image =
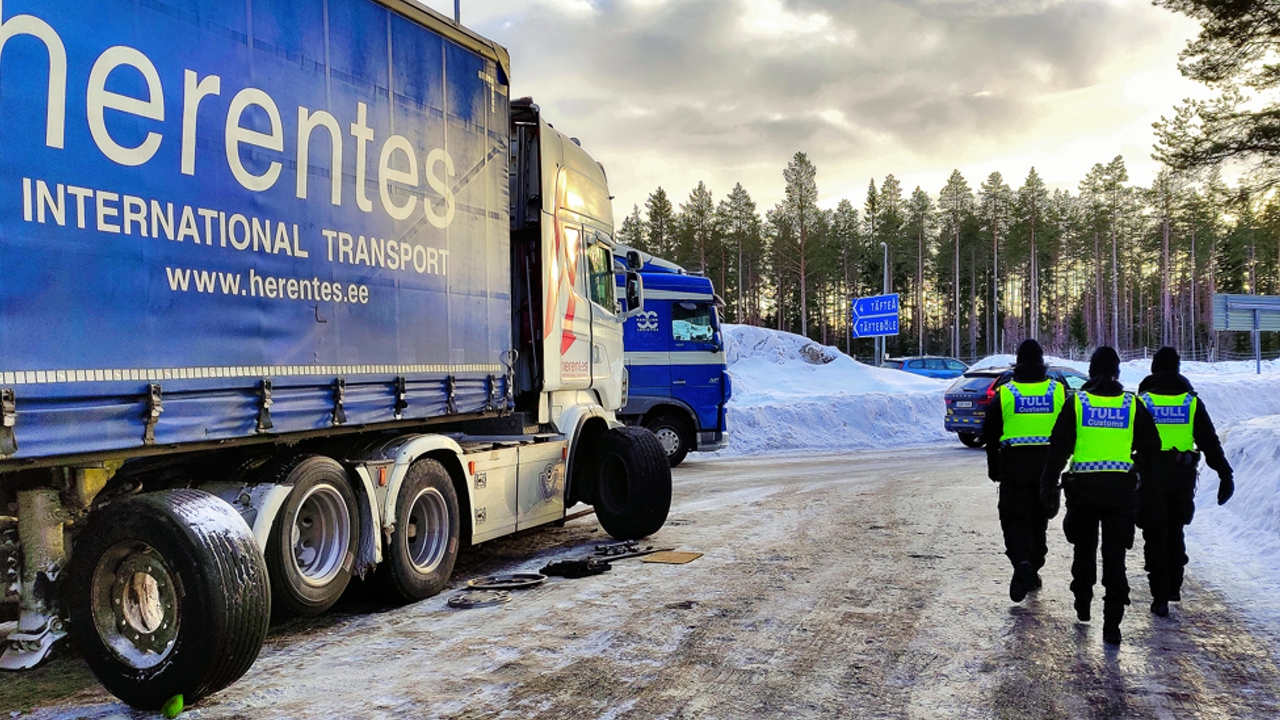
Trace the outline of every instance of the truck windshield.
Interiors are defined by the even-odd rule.
[[[672,329],[674,341],[687,341],[710,342],[714,341],[714,330],[712,318],[712,309],[709,303],[680,302],[672,306]]]

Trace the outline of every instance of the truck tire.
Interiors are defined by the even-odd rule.
[[[601,438],[594,468],[597,486],[596,514],[604,530],[619,540],[638,539],[652,534],[662,527],[669,512],[672,496],[671,468],[666,454],[656,436],[646,429],[637,427],[619,427],[605,432]]]
[[[960,432],[958,433],[960,441],[967,447],[972,448],[979,448],[983,446],[984,442],[979,434],[976,433]]]
[[[315,616],[327,610],[340,598],[350,581],[353,563],[359,548],[360,522],[358,504],[345,469],[334,460],[322,456],[304,455],[289,459],[273,472],[278,482],[294,486],[288,498],[277,514],[264,552],[271,584],[274,610],[278,619],[292,615]]]
[[[669,466],[674,469],[685,459],[693,444],[693,438],[692,433],[687,424],[680,419],[669,415],[659,415],[646,422],[645,427],[651,431],[658,439],[669,461]]]
[[[85,660],[107,690],[131,706],[155,710],[179,693],[188,705],[233,683],[253,665],[265,639],[270,619],[270,591],[265,562],[246,523],[227,503],[203,491],[183,489],[132,496],[115,501],[92,516],[74,549],[69,581],[70,626]]]
[[[388,551],[379,572],[380,581],[386,596],[394,602],[408,603],[436,595],[445,588],[453,569],[459,545],[460,523],[457,496],[449,474],[440,462],[432,459],[420,459],[410,467],[396,499],[395,510],[395,528],[391,534]]]

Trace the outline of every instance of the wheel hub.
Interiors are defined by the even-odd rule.
[[[122,659],[134,667],[143,668],[157,665],[171,649],[179,631],[179,601],[174,579],[163,559],[149,547],[128,544],[114,548],[104,556],[95,574],[94,602],[93,611],[95,623],[105,644]]]
[[[443,496],[433,488],[426,488],[415,497],[410,508],[410,514],[405,533],[409,559],[419,572],[431,572],[439,565],[447,553],[449,539],[448,510]]]
[[[351,526],[345,503],[337,490],[330,485],[318,485],[310,490],[301,501],[291,529],[292,560],[297,573],[306,584],[316,587],[323,586],[332,581],[341,570],[350,540]]]
[[[681,442],[679,434],[674,429],[667,427],[661,427],[655,433],[665,451],[668,456],[672,456],[679,450]]]

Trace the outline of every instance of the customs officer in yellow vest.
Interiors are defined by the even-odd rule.
[[[1058,477],[1070,457],[1071,469],[1063,479],[1067,512],[1062,526],[1067,539],[1074,547],[1071,584],[1078,620],[1089,622],[1093,588],[1097,578],[1097,547],[1101,538],[1103,605],[1103,641],[1109,644],[1121,643],[1120,622],[1130,598],[1125,566],[1125,552],[1133,546],[1137,475],[1135,464],[1145,469],[1160,449],[1160,438],[1149,412],[1140,400],[1125,392],[1119,381],[1120,361],[1115,349],[1103,346],[1092,355],[1089,370],[1090,379],[1060,413],[1050,436],[1050,447],[1041,480],[1041,501],[1050,519],[1057,514],[1059,500]]]
[[[1144,555],[1152,597],[1151,611],[1162,618],[1169,614],[1169,602],[1180,601],[1184,570],[1187,560],[1183,527],[1192,521],[1199,460],[1202,451],[1208,465],[1219,476],[1218,503],[1224,504],[1234,493],[1233,474],[1205,405],[1195,394],[1190,382],[1180,374],[1180,359],[1175,348],[1163,347],[1153,357],[1150,374],[1139,386],[1139,397],[1152,415],[1161,439],[1161,450],[1142,476],[1139,491],[1139,526],[1143,528]]]
[[[1006,554],[1014,570],[1009,588],[1010,600],[1020,603],[1027,594],[1041,587],[1039,571],[1044,564],[1047,550],[1046,535],[1048,519],[1039,503],[1040,478],[1049,446],[1049,435],[1065,402],[1066,392],[1061,383],[1048,379],[1042,349],[1035,339],[1026,339],[1019,345],[1012,380],[998,388],[995,400],[988,407],[982,433],[987,453],[989,479],[1000,483],[998,509]]]

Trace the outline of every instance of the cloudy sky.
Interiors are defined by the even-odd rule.
[[[1092,165],[1123,154],[1133,182],[1147,183],[1153,175],[1151,123],[1188,95],[1203,96],[1205,91],[1178,75],[1176,55],[1198,28],[1193,22],[1141,0],[518,0],[461,0],[463,23],[511,50],[513,95],[532,95],[553,125],[576,138],[607,168],[619,219],[661,184],[678,206],[701,179],[719,200],[740,181],[764,211],[781,199],[783,168],[796,151],[806,152],[817,168],[821,205],[832,208],[842,197],[861,207],[869,181],[893,173],[909,191],[918,185],[935,195],[956,167],[975,189],[994,170],[1016,188],[1033,165],[1051,186],[1073,189]],[[427,5],[453,16],[453,0],[425,0]]]

